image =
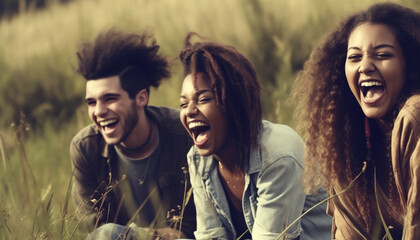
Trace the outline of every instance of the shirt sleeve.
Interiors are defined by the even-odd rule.
[[[404,221],[404,235],[403,239],[420,239],[420,197],[419,193],[420,189],[420,144],[419,139],[420,131],[419,114],[419,109],[414,109],[414,111],[407,111],[403,108],[400,115],[396,120],[392,134],[392,144],[391,149],[393,165],[395,169],[394,173],[396,180],[397,187],[399,191],[401,199],[405,200],[406,209],[406,213]]]
[[[252,231],[252,235],[253,239],[276,239],[283,230],[302,214],[305,199],[305,195],[301,184],[301,180],[303,169],[293,157],[281,157],[268,166],[260,172],[257,182],[257,187],[258,191],[256,216]],[[293,239],[300,235],[300,220],[286,232],[286,239]]]
[[[89,165],[87,156],[76,141],[72,141],[70,148],[70,157],[72,162],[73,178],[72,195],[75,203],[78,220],[81,221],[82,226],[86,227],[89,232],[106,222],[106,214],[101,214],[107,211],[107,204],[101,205],[101,200],[96,183],[97,181],[94,172]]]
[[[405,236],[404,239],[420,239],[420,198],[419,194],[420,186],[420,143],[418,139],[416,145],[416,146],[410,158],[411,172],[411,176],[412,180],[411,185],[409,188],[408,196],[407,209],[407,214],[405,218],[404,225]]]
[[[304,207],[302,212],[307,212],[303,217],[301,221],[302,230],[301,239],[308,240],[331,240],[332,219],[327,213],[327,205],[325,202],[319,205],[312,209],[313,207],[327,198],[328,198],[327,191],[323,188],[319,189],[318,193],[311,195],[306,195]],[[307,213],[310,208],[311,210]]]

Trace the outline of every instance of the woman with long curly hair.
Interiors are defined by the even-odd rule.
[[[420,239],[420,196],[418,192],[420,188],[420,59],[420,14],[412,9],[391,3],[374,4],[366,10],[349,17],[339,24],[312,53],[303,70],[299,74],[294,86],[293,97],[297,99],[300,112],[297,118],[306,131],[305,176],[307,190],[315,190],[321,186],[328,188],[331,198],[328,203],[327,211],[333,218],[332,239],[373,239],[384,234],[406,239]]]
[[[184,46],[180,54],[180,59],[184,67],[185,74],[180,97],[180,119],[194,141],[194,145],[188,154],[188,162],[197,215],[197,229],[194,234],[196,239],[276,239],[287,225],[291,226],[280,239],[330,239],[331,218],[325,214],[326,204],[296,223],[292,224],[302,213],[304,208],[308,208],[324,197],[321,195],[305,197],[302,183],[304,143],[294,130],[289,127],[262,120],[260,93],[261,88],[255,69],[248,59],[233,47],[210,41],[191,42],[196,33],[190,33],[186,38]]]

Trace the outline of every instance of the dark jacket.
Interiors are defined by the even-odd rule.
[[[73,197],[77,208],[76,211],[80,221],[90,231],[105,223],[113,222],[124,225],[130,224],[134,213],[138,206],[134,209],[129,206],[130,200],[130,194],[122,190],[127,188],[128,181],[119,179],[117,157],[114,147],[106,144],[96,125],[92,124],[82,129],[73,139],[70,148],[70,155],[73,166]],[[158,200],[162,211],[157,212],[156,222],[149,224],[153,227],[159,228],[167,226],[179,227],[179,222],[175,224],[167,220],[167,212],[180,216],[179,207],[183,205],[185,186],[185,180],[187,180],[187,192],[190,188],[189,176],[184,173],[182,168],[188,169],[186,155],[192,144],[191,139],[179,121],[179,111],[169,108],[148,106],[146,110],[147,116],[154,120],[158,127],[161,151],[157,170]],[[188,237],[192,237],[195,229],[195,207],[191,198],[183,215],[182,230]]]

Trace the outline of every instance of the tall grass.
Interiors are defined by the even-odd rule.
[[[129,31],[140,31],[147,29],[154,33],[163,53],[170,57],[175,57],[181,48],[186,32],[194,31],[218,41],[235,46],[253,61],[265,90],[263,95],[264,117],[272,121],[291,125],[291,107],[285,104],[291,84],[296,73],[325,33],[342,17],[378,1],[368,0],[341,1],[335,0],[193,0],[77,0],[61,6],[52,0],[48,8],[41,11],[27,12],[9,20],[0,21],[0,200],[0,239],[81,239],[85,235],[76,231],[77,223],[73,216],[74,209],[69,194],[71,171],[68,149],[70,138],[89,121],[82,102],[85,84],[84,80],[74,72],[76,61],[75,52],[79,43],[85,40],[92,40],[98,33],[111,27]],[[177,107],[182,76],[181,65],[174,63],[172,77],[151,94],[151,104]],[[420,10],[420,4],[415,0],[400,0],[405,5]],[[21,121],[21,111],[28,119]]]
[[[0,134],[0,147],[1,157],[0,180],[0,224],[0,239],[70,239],[72,235],[76,239],[80,234],[74,232],[77,221],[73,215],[73,207],[70,200],[71,166],[64,155],[68,150],[67,144],[57,144],[56,140],[64,143],[69,141],[70,132],[57,132],[48,126],[45,130],[45,135],[34,136],[23,115],[19,122],[12,125],[10,129]]]
[[[181,48],[183,39],[188,31],[194,31],[224,43],[233,45],[249,57],[256,67],[261,81],[266,88],[263,101],[266,119],[290,124],[290,107],[284,103],[296,71],[302,67],[304,61],[325,32],[343,16],[369,5],[377,0],[338,1],[334,0],[302,0],[288,1],[266,0],[216,0],[208,1],[184,0],[180,1],[164,0],[122,0],[118,1],[106,0],[76,0],[62,6],[50,0],[50,7],[43,11],[28,12],[10,20],[0,21],[0,72],[0,108],[2,115],[0,126],[4,128],[12,122],[19,120],[19,112],[23,111],[35,128],[41,125],[50,118],[55,125],[67,124],[76,110],[82,103],[81,99],[84,91],[84,81],[73,71],[76,64],[75,52],[80,41],[93,39],[99,32],[114,26],[127,31],[140,31],[147,29],[153,32],[161,46],[161,51],[170,57],[175,57]],[[179,89],[182,78],[179,65],[174,65],[172,77],[152,97],[153,104],[177,106]],[[403,2],[410,6],[419,6],[412,0]],[[277,114],[274,109],[279,109]]]

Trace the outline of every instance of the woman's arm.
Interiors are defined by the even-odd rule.
[[[403,239],[420,239],[420,196],[419,192],[420,186],[420,142],[417,136],[417,143],[415,148],[410,157],[410,166],[411,172],[410,170],[411,183],[409,186],[407,201],[407,213],[405,217],[404,224],[404,235]]]
[[[305,197],[301,181],[303,170],[302,166],[292,157],[281,157],[273,162],[260,172],[258,178],[256,185],[258,192],[258,196],[256,200],[258,204],[254,223],[252,231],[252,235],[253,239],[276,239],[283,230],[292,222],[302,214]],[[300,233],[301,229],[300,222],[290,228],[287,232],[286,239],[295,239]]]
[[[420,196],[419,192],[420,186],[420,144],[419,140],[420,134],[420,110],[418,106],[420,103],[420,96],[415,96],[410,99],[407,102],[400,112],[394,124],[394,127],[392,131],[391,150],[394,173],[395,180],[399,194],[403,204],[406,204],[406,215],[404,219],[404,235],[403,239],[420,239]]]

